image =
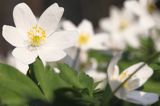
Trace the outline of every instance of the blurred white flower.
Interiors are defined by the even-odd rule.
[[[79,61],[78,62],[86,63],[84,62],[86,62],[88,58],[88,53],[87,55],[88,50],[93,49],[98,50],[102,50],[106,49],[104,45],[104,42],[106,42],[106,37],[103,33],[99,33],[95,34],[94,32],[92,23],[88,20],[84,19],[78,26],[75,26],[71,21],[67,20],[66,20],[62,23],[62,27],[66,30],[74,30],[78,31],[78,33],[76,37],[77,38],[75,47],[74,48],[70,48],[67,53],[68,53],[71,58],[68,60],[72,60],[71,64],[72,63],[73,65],[73,58],[74,60],[77,53],[77,49],[80,49],[79,57]]]
[[[125,8],[129,10],[138,16],[139,16],[140,20],[140,24],[141,26],[144,30],[148,30],[152,28],[156,25],[160,24],[160,13],[157,8],[155,4],[155,1],[157,0],[128,0],[126,1],[125,2]]]
[[[92,65],[90,69],[86,71],[85,71],[87,75],[88,75],[93,78],[94,82],[100,82],[96,88],[97,89],[104,89],[106,85],[107,81],[107,77],[106,79],[107,76],[105,72],[101,72],[97,71],[97,61],[95,59],[91,59]]]
[[[45,10],[43,14],[40,16],[39,20],[36,20],[36,19],[30,8],[24,3],[19,3],[21,4],[16,5],[13,12],[13,16],[16,27],[14,27],[6,25],[3,26],[3,36],[7,42],[8,41],[11,44],[16,47],[13,51],[12,54],[20,61],[24,64],[30,64],[34,62],[37,56],[38,56],[44,61],[50,62],[51,61],[57,61],[61,59],[67,55],[64,51],[64,49],[68,48],[74,45],[77,33],[72,31],[62,31],[56,32],[56,29],[59,22],[62,16],[64,10],[61,6],[60,8],[57,3],[55,3]]]
[[[143,67],[128,80],[115,94],[116,98],[117,96],[118,98],[132,103],[144,105],[144,106],[152,104],[158,101],[159,97],[157,94],[153,93],[148,93],[141,91],[135,89],[137,89],[143,85],[151,76],[153,74],[153,70],[147,65],[146,65]],[[126,69],[119,75],[119,70],[118,66],[116,66],[117,63],[112,61],[116,61],[114,60],[112,60],[109,66],[108,72],[109,84],[111,87],[112,91],[113,91],[124,81],[139,67],[144,63],[142,62],[138,63]]]
[[[119,49],[121,50],[125,49],[126,45],[129,44],[131,46],[136,48],[139,47],[139,41],[138,37],[139,31],[139,27],[137,21],[135,19],[134,15],[130,13],[130,12],[125,9],[119,9],[115,7],[112,7],[110,10],[110,17],[101,19],[100,22],[100,26],[104,31],[108,32],[107,41],[106,39],[106,44],[105,44],[108,49],[119,50]]]
[[[78,31],[78,35],[76,36],[77,38],[76,47],[81,49],[82,50],[86,50],[86,51],[90,49],[102,50],[105,49],[103,44],[105,36],[103,35],[105,34],[99,33],[95,34],[94,32],[92,23],[88,20],[84,19],[78,26],[77,28],[72,22],[67,20],[62,23],[64,24],[62,24],[64,29],[67,30],[76,30]]]

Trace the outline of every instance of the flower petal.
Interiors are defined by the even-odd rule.
[[[117,92],[115,92],[115,96],[120,99],[124,99],[123,100],[126,98],[128,91],[122,87],[120,88],[119,88]],[[117,88],[118,87],[120,86],[121,82],[117,80],[111,80],[109,83],[112,91],[115,91]]]
[[[23,3],[19,3],[21,4],[16,5],[13,12],[13,16],[16,27],[26,32],[30,29],[28,28],[30,28],[37,23],[36,20],[36,19],[30,8],[29,8],[27,4]]]
[[[101,28],[105,31],[111,31],[112,29],[111,23],[111,19],[109,18],[104,18],[100,20],[99,24]]]
[[[48,48],[47,47],[39,49],[39,55],[42,60],[46,62],[57,61],[58,61],[65,57],[66,55],[66,53],[65,52],[61,50],[57,50],[52,48]]]
[[[86,33],[92,36],[94,34],[93,27],[92,23],[88,20],[85,19],[79,24],[78,29],[80,33]]]
[[[16,66],[18,70],[19,68],[19,71],[26,75],[29,68],[29,66],[18,61],[16,61]]]
[[[26,75],[29,68],[29,66],[25,64],[22,63],[16,59],[13,55],[9,54],[7,57],[7,63],[12,66],[17,68],[18,70],[19,68],[19,71]]]
[[[109,80],[118,79],[119,74],[119,70],[118,66],[115,65],[118,63],[118,62],[121,56],[121,53],[119,53],[115,55],[110,62],[107,70],[108,78]]]
[[[38,55],[39,54],[35,51],[31,51],[27,48],[15,48],[12,53],[14,57],[18,60],[22,62],[22,64],[29,64],[33,63]]]
[[[153,74],[153,70],[147,65],[146,65],[143,67],[136,73],[135,74],[130,80],[129,78],[128,85],[129,89],[130,87],[130,90],[133,90],[138,88],[144,84],[151,76]],[[130,67],[126,69],[122,72],[122,74],[125,73],[127,74],[125,78],[123,79],[125,80],[130,75],[138,69],[138,67],[139,67],[143,64],[145,63],[141,62],[139,63],[138,63],[134,65],[133,65]],[[136,80],[134,79],[138,79],[138,84],[134,84]],[[136,86],[131,85],[133,84]]]
[[[52,47],[56,49],[65,49],[75,45],[76,41],[76,36],[78,35],[76,31],[58,31],[60,32],[56,32],[52,34],[52,35],[48,37],[46,42],[45,46],[50,47]]]
[[[157,94],[153,93],[148,93],[140,91],[133,91],[127,94],[127,98],[126,101],[137,104],[144,105],[145,106],[153,104],[159,100],[159,96]]]
[[[138,2],[139,1],[133,0],[128,0],[126,1],[125,1],[124,5],[126,9],[130,11],[135,14],[140,15],[144,13],[144,9],[143,8]],[[146,1],[148,0],[144,0]]]
[[[63,14],[64,10],[63,8],[59,7],[57,3],[55,3],[53,4],[45,10],[41,16],[40,16],[38,24],[46,31],[47,36],[48,36],[53,33],[56,29],[61,18]]]
[[[108,39],[108,35],[104,33],[98,33],[100,34],[95,34],[97,35],[93,36],[91,40],[93,40],[90,42],[90,46],[92,49],[101,50],[106,50],[106,46],[105,43],[106,43]]]
[[[65,20],[64,22],[63,20],[62,27],[66,30],[73,30],[77,29],[75,25],[70,21],[69,20]]]
[[[26,38],[25,34],[20,32],[19,30],[14,27],[5,25],[3,26],[3,30],[2,34],[6,41],[7,41],[12,45],[18,47],[22,47],[26,46],[25,42]]]

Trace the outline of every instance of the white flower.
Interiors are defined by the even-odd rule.
[[[140,87],[150,78],[153,73],[153,70],[147,65],[146,65],[142,68],[132,77],[115,93],[115,96],[126,101],[137,104],[146,105],[144,106],[152,104],[158,101],[159,96],[157,94],[153,93],[147,93],[142,91],[136,90],[136,89]],[[117,63],[118,62],[113,59],[110,64],[109,67],[108,71],[109,83],[111,87],[112,91],[113,91],[125,80],[139,67],[144,63],[142,62],[138,63],[126,69],[119,75],[119,70],[118,66],[116,66]]]
[[[139,43],[138,36],[139,30],[137,21],[136,21],[134,16],[128,11],[124,9],[119,9],[115,7],[112,7],[110,11],[110,17],[101,19],[100,22],[100,26],[104,31],[108,32],[108,40],[106,42],[106,46],[110,49],[118,49],[122,50],[125,49],[126,45],[126,44],[130,44],[129,45],[136,48],[139,47]]]
[[[104,40],[105,36],[102,34],[101,33],[95,34],[93,28],[92,23],[88,20],[84,19],[78,26],[77,28],[71,21],[67,21],[67,20],[62,23],[64,24],[62,24],[64,29],[67,30],[77,30],[79,32],[77,36],[77,38],[76,47],[81,49],[82,50],[86,50],[86,51],[90,49],[99,49],[97,50],[105,49],[103,45]]]
[[[29,64],[34,62],[37,56],[38,56],[44,61],[50,62],[51,61],[57,61],[61,59],[67,55],[64,51],[64,49],[68,48],[74,45],[75,41],[75,37],[76,33],[72,31],[62,31],[56,32],[56,29],[59,22],[62,16],[64,10],[63,8],[58,6],[59,5],[55,3],[45,10],[43,14],[40,16],[39,20],[36,20],[36,19],[30,8],[24,3],[19,3],[21,4],[16,5],[13,12],[13,16],[16,27],[14,27],[6,25],[3,26],[3,36],[7,42],[8,41],[11,44],[16,47],[13,51],[12,54],[20,61],[24,64]]]
[[[96,88],[97,89],[104,89],[106,85],[107,81],[107,78],[105,77],[107,77],[105,72],[101,72],[97,71],[97,61],[95,59],[91,59],[92,66],[91,67],[89,70],[85,71],[87,75],[88,75],[93,78],[94,82],[100,82]]]
[[[155,0],[137,0],[139,1],[135,0],[129,0],[125,1],[125,6],[126,8],[140,17],[140,24],[145,31],[145,29],[147,30],[154,27],[157,23],[160,23],[160,14],[155,4]]]

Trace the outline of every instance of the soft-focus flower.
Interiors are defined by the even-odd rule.
[[[86,71],[85,71],[87,75],[88,75],[93,78],[94,82],[99,82],[98,87],[97,85],[96,89],[101,89],[105,88],[107,81],[107,77],[106,79],[107,76],[105,72],[103,72],[97,71],[97,65],[98,65],[96,60],[95,59],[91,59],[92,65],[90,69]]]
[[[94,32],[92,23],[88,20],[84,19],[77,27],[70,21],[67,20],[62,23],[64,24],[62,24],[64,29],[67,30],[77,30],[78,32],[77,38],[76,47],[82,49],[82,50],[95,49],[102,50],[100,49],[105,49],[103,45],[104,39],[105,38],[104,34],[100,33],[95,34]]]
[[[88,57],[87,52],[89,51],[87,50],[93,49],[98,50],[102,50],[106,49],[104,45],[104,42],[106,42],[106,37],[104,33],[99,33],[95,34],[94,32],[92,23],[88,20],[84,19],[78,26],[75,26],[71,21],[67,20],[66,20],[62,23],[62,27],[66,30],[74,30],[78,31],[78,33],[76,37],[77,39],[76,38],[76,43],[75,48],[70,49],[69,53],[68,53],[71,58],[74,59],[75,57],[77,48],[80,49],[80,53],[79,57],[80,61],[81,62],[83,63],[87,61]]]
[[[155,4],[155,1],[157,0],[129,0],[125,1],[125,4],[124,4],[126,8],[138,16],[139,16],[140,20],[140,24],[143,29],[145,30],[149,30],[149,29],[154,27],[157,23],[160,23],[160,14]]]
[[[64,10],[63,8],[58,6],[59,5],[55,3],[45,10],[43,14],[40,16],[39,20],[36,20],[36,19],[30,8],[24,3],[19,3],[21,4],[16,5],[13,12],[13,16],[15,24],[16,27],[14,27],[6,25],[3,26],[3,36],[7,42],[8,41],[11,44],[16,47],[13,51],[12,54],[20,61],[24,64],[29,64],[34,62],[37,56],[38,56],[44,61],[50,62],[51,61],[57,61],[61,59],[67,55],[64,51],[64,49],[68,48],[74,45],[76,32],[70,31],[62,31],[56,32],[56,29],[59,22],[62,16]]]
[[[129,79],[114,95],[120,99],[133,103],[137,104],[146,105],[144,106],[152,104],[158,101],[159,96],[157,94],[153,93],[148,93],[141,91],[135,89],[137,89],[143,85],[151,76],[153,74],[153,70],[147,65],[146,65],[142,68]],[[117,65],[116,65],[117,63],[118,62],[113,59],[110,64],[109,66],[108,73],[109,83],[111,87],[112,91],[113,91],[124,81],[139,67],[144,63],[142,62],[138,63],[126,69],[120,74],[119,73],[119,69]]]
[[[137,21],[135,19],[134,15],[130,13],[130,12],[125,9],[119,9],[115,7],[112,7],[110,11],[110,17],[101,19],[100,22],[100,26],[104,31],[108,32],[107,41],[106,39],[106,44],[105,44],[108,49],[118,50],[122,50],[125,49],[126,45],[129,44],[131,46],[136,48],[139,47],[139,38],[138,40],[139,29]]]

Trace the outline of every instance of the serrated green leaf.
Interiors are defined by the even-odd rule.
[[[61,78],[70,84],[74,87],[79,88],[79,89],[83,88],[83,85],[79,82],[78,73],[67,65],[68,64],[58,64],[58,66],[60,70],[61,71],[59,75],[61,76]]]
[[[47,68],[44,67],[42,62],[38,57],[35,62],[36,63],[31,64],[30,67],[31,71],[30,72],[31,76],[33,76],[37,83],[39,85],[48,101],[51,102],[54,100],[54,94],[55,90],[59,89],[60,88],[70,87],[70,85],[65,82],[65,81],[60,78],[58,74],[54,73],[54,71],[47,67]]]
[[[81,71],[79,74],[79,79],[80,83],[84,86],[83,87],[88,89],[88,92],[90,96],[93,96],[94,84],[94,83],[93,79],[86,74],[84,74],[86,73]]]

